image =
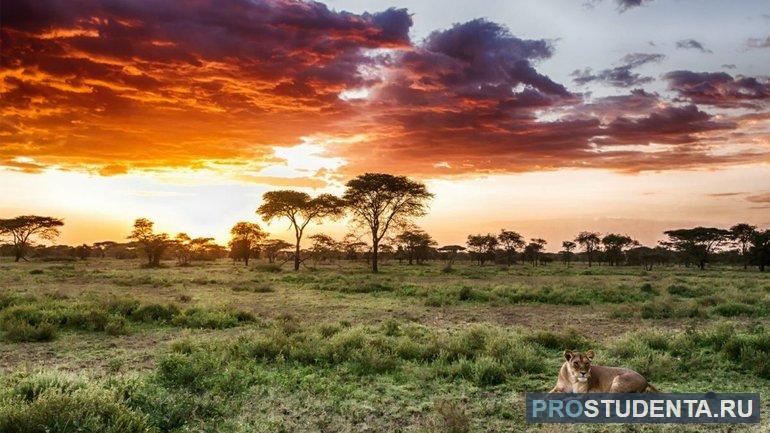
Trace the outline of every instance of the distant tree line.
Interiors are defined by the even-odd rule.
[[[90,257],[112,257],[120,259],[144,258],[148,267],[160,266],[162,260],[174,259],[182,267],[192,262],[230,258],[248,265],[251,259],[262,258],[273,264],[281,265],[290,262],[297,271],[310,259],[314,263],[331,263],[342,260],[367,262],[374,273],[381,262],[393,260],[414,266],[436,259],[445,262],[447,271],[457,260],[466,260],[482,266],[489,263],[510,266],[522,261],[536,267],[558,261],[569,267],[576,261],[610,266],[635,265],[650,270],[655,266],[676,264],[703,269],[710,263],[716,262],[757,267],[763,272],[770,261],[770,232],[745,223],[737,224],[728,229],[700,227],[664,231],[667,239],[652,247],[644,246],[628,235],[615,233],[580,232],[572,239],[563,241],[559,253],[544,252],[547,242],[540,238],[527,239],[516,231],[503,229],[498,234],[469,234],[465,244],[439,246],[429,233],[411,223],[413,218],[425,215],[432,195],[422,183],[404,177],[378,173],[366,173],[347,182],[341,198],[327,193],[312,198],[308,193],[290,190],[278,190],[265,193],[255,213],[265,222],[280,220],[288,222],[293,232],[294,243],[272,238],[257,222],[241,221],[232,226],[228,247],[218,245],[210,238],[192,238],[185,233],[174,235],[154,232],[154,222],[143,217],[136,220],[126,243],[107,241],[77,246],[42,246],[35,242],[55,240],[64,221],[58,218],[30,215],[0,220],[0,236],[8,242],[0,246],[0,254],[14,257],[17,262],[31,255],[38,258],[84,260]],[[303,249],[302,242],[309,224],[344,217],[349,217],[353,231],[339,241],[321,232],[308,237],[311,247]]]

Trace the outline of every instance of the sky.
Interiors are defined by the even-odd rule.
[[[311,193],[343,193],[345,181],[363,172],[388,172],[423,180],[435,195],[429,214],[416,222],[442,244],[464,243],[467,234],[513,229],[528,237],[544,237],[553,251],[581,230],[626,233],[649,245],[661,239],[665,229],[699,225],[728,226],[740,221],[770,228],[770,5],[765,1],[654,0],[446,1],[360,1],[299,2],[286,0],[160,1],[45,1],[3,2],[0,55],[0,217],[39,213],[66,219],[59,244],[124,239],[135,217],[149,217],[159,230],[227,240],[229,229],[237,220],[258,221],[277,237],[290,238],[286,222],[262,223],[254,213],[265,191],[290,188]],[[344,220],[311,227],[313,232],[342,236],[349,228]]]

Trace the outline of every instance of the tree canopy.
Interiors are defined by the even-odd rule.
[[[64,226],[63,219],[44,216],[30,215],[23,215],[14,218],[6,219],[0,219],[0,235],[9,236],[13,247],[16,262],[25,258],[27,248],[34,244],[34,238],[51,241],[60,235],[59,227]]]
[[[378,272],[378,255],[379,245],[384,236],[395,226],[404,226],[411,218],[424,215],[427,210],[427,203],[433,196],[422,183],[411,180],[406,177],[380,173],[365,173],[347,182],[343,198],[354,222],[366,227],[370,230],[372,243],[372,272]]]
[[[263,195],[263,202],[256,211],[267,223],[276,218],[287,218],[295,232],[295,244],[294,269],[298,271],[301,263],[300,253],[301,241],[305,229],[311,221],[328,217],[338,217],[344,212],[345,204],[342,200],[332,194],[322,194],[314,198],[303,192],[291,190],[279,190],[267,192]]]

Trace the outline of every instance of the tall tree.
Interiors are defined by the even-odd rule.
[[[767,266],[770,265],[770,230],[766,230],[762,231],[755,231],[750,241],[751,243],[748,253],[754,265],[755,263],[759,268],[760,272],[764,272]]]
[[[603,237],[601,240],[606,252],[609,266],[620,265],[623,260],[623,250],[631,246],[638,245],[638,242],[626,235],[610,233]]]
[[[154,223],[148,219],[144,218],[140,218],[135,220],[132,232],[127,237],[137,243],[142,248],[148,260],[147,267],[156,267],[160,266],[160,261],[165,250],[172,244],[167,233],[154,234],[153,229]]]
[[[697,227],[690,229],[683,229],[671,230],[663,232],[669,237],[668,243],[683,254],[686,261],[693,260],[697,261],[699,269],[704,269],[711,253],[724,243],[730,239],[731,232],[727,230],[711,227]]]
[[[292,244],[283,240],[279,239],[268,239],[268,240],[259,244],[259,248],[264,254],[267,258],[269,263],[274,264],[280,253],[287,250],[293,246]]]
[[[471,254],[477,261],[480,266],[488,259],[493,260],[494,258],[498,243],[497,237],[491,234],[482,235],[478,234],[476,235],[469,235],[466,243]]]
[[[747,269],[749,260],[748,251],[749,244],[756,233],[756,226],[745,223],[740,223],[730,227],[730,236],[731,240],[738,244],[741,249],[741,255],[744,262],[744,269]]]
[[[247,267],[250,259],[253,255],[253,251],[258,247],[260,242],[268,236],[257,223],[247,222],[242,221],[235,224],[231,229],[231,236],[230,245],[232,258],[236,260],[243,260]]]
[[[344,211],[344,204],[342,200],[330,194],[322,194],[315,198],[311,198],[307,193],[290,190],[269,191],[263,195],[263,204],[257,209],[257,213],[267,222],[277,218],[285,218],[289,220],[295,232],[295,242],[294,271],[299,270],[301,262],[300,254],[301,240],[305,229],[310,222],[328,217],[339,217]]]
[[[397,236],[396,235],[396,240],[407,254],[408,263],[412,265],[416,259],[419,265],[428,257],[431,247],[437,244],[429,234],[422,230],[417,228],[413,228],[404,231]]]
[[[523,254],[525,258],[527,258],[532,262],[533,266],[537,265],[540,259],[540,255],[544,247],[547,243],[547,241],[543,239],[539,238],[532,238],[530,243],[525,246]]]
[[[572,255],[572,251],[577,247],[576,243],[572,241],[563,241],[562,244],[563,252],[562,252],[565,265],[569,267]]]
[[[182,266],[188,266],[191,253],[190,243],[191,239],[186,233],[180,232],[175,236],[174,241],[174,249],[177,256],[178,264]]]
[[[24,215],[8,219],[0,219],[0,235],[9,236],[13,247],[14,254],[16,263],[22,259],[26,260],[25,255],[28,248],[34,244],[34,240],[39,239],[51,241],[60,235],[59,228],[64,224],[62,219],[50,217],[33,215]]]
[[[367,227],[371,231],[372,249],[371,266],[374,273],[378,272],[378,255],[380,242],[393,227],[406,225],[410,218],[424,215],[427,210],[427,203],[433,196],[422,183],[410,180],[406,177],[377,173],[366,173],[347,182],[343,198],[351,212],[353,221]]]
[[[525,242],[522,236],[517,232],[504,229],[503,228],[497,238],[500,245],[505,253],[506,259],[506,263],[510,265],[515,262],[517,249],[523,248],[525,246]]]
[[[575,242],[582,246],[587,255],[588,263],[589,267],[592,267],[593,255],[597,249],[600,243],[599,233],[591,232],[584,231],[579,233],[575,239]]]

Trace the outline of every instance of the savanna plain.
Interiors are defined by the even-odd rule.
[[[524,394],[553,388],[564,349],[596,350],[596,364],[633,367],[663,392],[760,392],[762,400],[762,424],[750,426],[659,425],[569,426],[569,431],[646,432],[761,432],[770,424],[770,275],[727,265],[700,269],[672,265],[653,268],[552,263],[546,266],[456,264],[450,269],[438,262],[412,266],[391,261],[373,276],[365,262],[315,263],[296,272],[260,261],[247,266],[227,260],[145,269],[138,261],[94,258],[75,262],[13,262],[5,257],[0,265],[0,431],[5,432],[416,432],[564,432],[564,426],[526,424],[524,417]]]

